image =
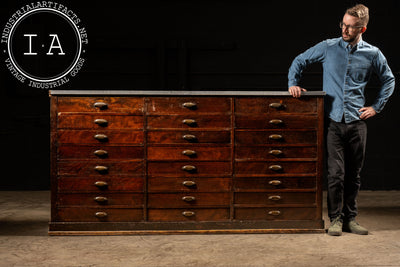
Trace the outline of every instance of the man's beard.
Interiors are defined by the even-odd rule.
[[[345,42],[352,43],[354,40],[355,42],[356,37],[352,37],[348,36],[347,37],[346,36],[347,40],[345,38],[342,33],[342,38]]]

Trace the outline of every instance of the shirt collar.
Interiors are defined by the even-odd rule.
[[[362,36],[359,41],[356,45],[352,47],[352,51],[353,49],[355,50],[362,47],[363,45],[364,47],[364,42],[362,38]],[[342,39],[344,38],[341,38],[340,43],[342,47],[346,49],[347,48],[351,48],[350,44],[347,42]]]

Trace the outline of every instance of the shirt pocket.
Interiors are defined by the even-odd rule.
[[[371,65],[365,64],[354,64],[351,69],[350,76],[354,82],[360,83],[361,82],[366,82],[369,80],[370,74]]]

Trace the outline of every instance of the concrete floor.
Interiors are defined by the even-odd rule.
[[[332,237],[325,234],[248,234],[226,235],[187,235],[105,236],[47,236],[47,224],[50,212],[50,193],[46,191],[0,191],[0,266],[175,266],[308,266],[400,266],[400,191],[361,191],[359,198],[359,212],[358,221],[370,230],[370,235],[360,236],[348,233],[338,237]],[[324,215],[327,226],[329,225],[325,211]]]

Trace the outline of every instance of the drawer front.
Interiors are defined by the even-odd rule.
[[[176,114],[209,113],[227,113],[231,111],[231,98],[207,97],[175,97],[171,98],[165,97],[153,97],[148,99],[147,108],[147,112],[150,114]]]
[[[296,174],[316,174],[316,162],[312,161],[311,162],[307,161],[298,161],[294,162],[284,161],[257,162],[256,162],[247,161],[245,162],[235,162],[235,173],[239,175],[240,174],[268,175]]]
[[[107,176],[99,178],[95,177],[82,177],[78,178],[72,177],[60,177],[57,182],[58,188],[58,192],[71,192],[75,191],[84,192],[113,192],[117,191],[132,192],[143,192],[144,188],[144,179],[141,177],[111,177]]]
[[[147,142],[151,144],[157,143],[158,144],[180,144],[197,143],[206,144],[210,143],[215,144],[215,143],[220,144],[231,144],[231,135],[230,131],[149,131],[147,137]]]
[[[138,208],[143,207],[144,200],[143,199],[144,194],[134,193],[110,193],[105,192],[101,193],[59,193],[57,196],[57,206],[99,206],[128,206],[131,208]]]
[[[273,207],[268,208],[235,208],[234,216],[236,220],[313,220],[318,219],[317,214],[316,208],[289,208]]]
[[[128,159],[142,159],[144,156],[144,146],[106,146],[74,145],[62,145],[58,147],[58,158],[61,159]]]
[[[281,115],[277,116],[265,115],[236,115],[235,120],[235,124],[236,128],[262,129],[313,129],[317,128],[318,120],[317,122],[317,117],[313,115],[305,116],[296,115],[296,116]]]
[[[131,175],[129,176],[138,175],[144,175],[144,164],[143,160],[132,160],[110,161],[94,161],[90,160],[86,161],[69,161],[58,161],[58,175],[81,176],[106,176]]]
[[[58,112],[89,112],[110,113],[114,113],[143,114],[144,112],[144,98],[120,97],[59,97],[57,105]]]
[[[57,127],[60,129],[127,129],[143,129],[144,122],[142,121],[144,120],[143,116],[138,116],[126,115],[120,116],[116,115],[112,115],[94,114],[96,115],[88,114],[81,114],[77,115],[68,113],[60,113],[57,118],[58,118],[58,122]]]
[[[291,193],[285,192],[276,192],[272,193],[262,192],[240,192],[235,194],[234,200],[235,204],[250,205],[259,205],[276,206],[289,204],[304,205],[309,206],[314,205],[316,200],[316,196],[314,192],[295,192]]]
[[[66,208],[61,208],[57,209],[56,221],[69,222],[122,222],[143,221],[143,209],[112,208],[98,207],[99,208],[76,207],[70,207]]]
[[[204,208],[200,209],[191,208],[189,209],[148,209],[148,220],[151,221],[224,221],[229,220],[230,213],[229,208],[207,209]]]
[[[162,193],[158,194],[156,193],[152,193],[148,194],[148,202],[147,204],[148,208],[174,208],[197,207],[209,207],[230,206],[230,193],[196,193]]]
[[[245,160],[255,160],[253,159],[262,160],[271,160],[283,158],[317,158],[317,146],[310,146],[306,147],[302,146],[300,147],[296,146],[292,147],[288,146],[237,146],[235,150],[235,158]]]
[[[312,97],[304,96],[300,98],[286,97],[268,97],[264,98],[260,97],[235,98],[235,110],[236,114],[242,113],[243,114],[274,114],[295,113],[299,114],[310,113],[317,113],[317,99]]]
[[[170,115],[161,115],[157,116],[153,115],[147,117],[147,129],[165,129],[172,128],[177,129],[200,128],[231,128],[231,119],[229,115],[186,115],[182,116],[178,115],[174,116]]]
[[[307,131],[235,131],[236,145],[246,145],[271,144],[298,144],[309,145],[311,144],[316,145],[317,141],[317,135],[316,131],[309,130]]]
[[[202,161],[207,160],[209,161],[214,160],[231,160],[231,147],[220,147],[216,146],[210,147],[191,145],[192,146],[169,147],[147,147],[147,160],[187,160],[189,159]]]
[[[284,190],[288,189],[290,190],[305,189],[309,189],[316,190],[316,178],[312,176],[310,177],[290,177],[268,178],[235,178],[233,182],[234,184],[234,190],[238,192],[244,192],[248,191],[255,192],[259,191],[276,190]]]
[[[72,144],[144,144],[144,132],[142,131],[127,130],[109,131],[105,130],[101,131],[89,130],[82,131],[76,130],[58,130],[58,143],[65,144],[67,143]]]
[[[149,177],[148,180],[148,191],[151,192],[229,192],[231,184],[231,179],[227,178],[189,178],[191,179],[183,178],[169,178]]]
[[[231,176],[232,172],[231,162],[148,162],[148,175],[151,176],[176,177],[222,177]]]

